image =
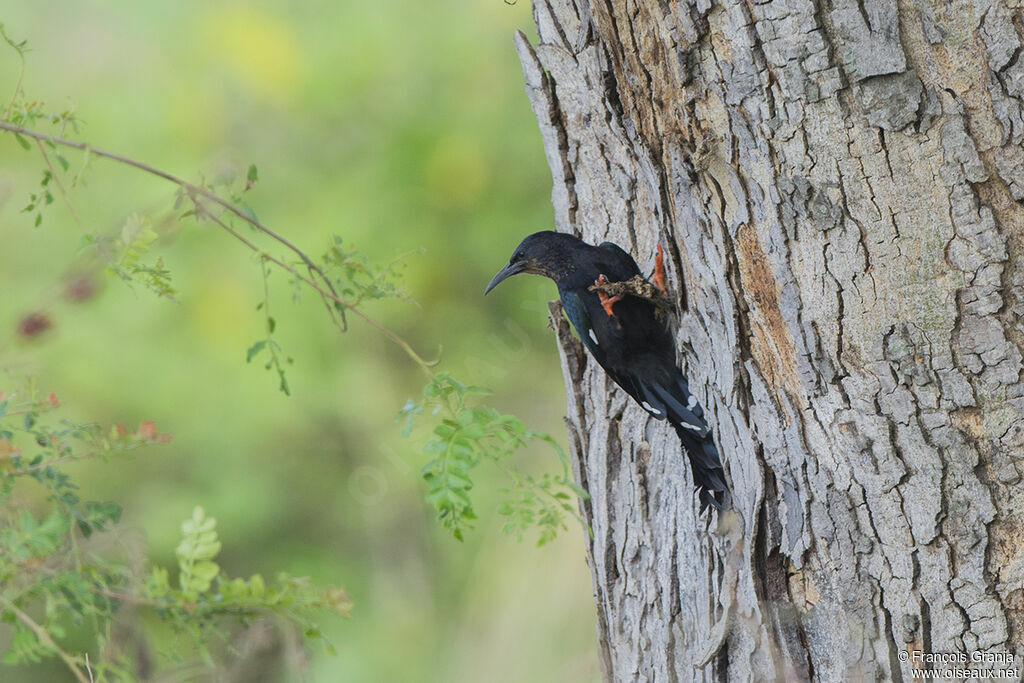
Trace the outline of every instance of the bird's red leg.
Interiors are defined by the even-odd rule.
[[[610,296],[602,291],[598,290],[597,293],[604,309],[608,316],[614,316],[612,305],[617,302],[622,299],[622,295]],[[594,285],[603,285],[609,283],[605,275],[601,274],[595,281]]]
[[[657,246],[657,252],[655,260],[655,268],[653,278],[655,284],[662,293],[667,297],[668,293],[665,281],[665,272],[663,252],[660,242]]]

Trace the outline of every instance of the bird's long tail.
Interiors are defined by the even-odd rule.
[[[701,510],[706,509],[709,505],[721,511],[728,488],[720,456],[711,436],[711,430],[704,416],[704,411],[690,390],[688,380],[676,367],[663,359],[645,366],[639,366],[634,374],[637,378],[630,386],[630,392],[650,414],[659,419],[667,419],[673,425],[691,464],[694,483],[700,490]]]
[[[673,424],[690,462],[695,485],[700,488],[701,511],[710,506],[721,511],[728,487],[719,454],[710,434],[703,436],[678,424]]]

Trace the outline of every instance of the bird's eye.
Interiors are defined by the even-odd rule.
[[[517,251],[513,256],[511,260],[511,262],[515,263],[523,259],[523,252],[519,251]]]

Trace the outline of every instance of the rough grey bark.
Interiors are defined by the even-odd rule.
[[[700,517],[686,464],[670,428],[647,417],[584,355],[563,321],[558,327],[568,398],[568,421],[579,481],[592,495],[582,508],[593,533],[587,549],[593,575],[601,656],[607,677],[616,680],[909,679],[911,666],[945,669],[949,664],[902,663],[903,652],[1012,654],[1014,661],[970,666],[1019,670],[1024,652],[1024,419],[1022,368],[1024,293],[1024,67],[1020,1],[966,0],[533,0],[539,45],[516,36],[528,94],[538,120],[553,178],[556,227],[594,242],[610,238],[630,250],[649,273],[658,241],[666,245],[671,284],[680,294],[679,344],[684,365],[709,416],[733,486],[734,514]]]

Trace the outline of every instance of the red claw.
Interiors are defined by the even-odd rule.
[[[667,297],[668,293],[665,281],[665,273],[663,251],[660,242],[657,246],[657,254],[655,260],[655,269],[653,277],[655,285],[660,289],[663,294]]]
[[[622,295],[610,296],[604,292],[599,290],[597,293],[601,303],[606,313],[610,317],[614,315],[612,307],[614,303],[615,303],[622,299]],[[601,274],[595,281],[594,285],[603,285],[609,283],[605,275]]]

